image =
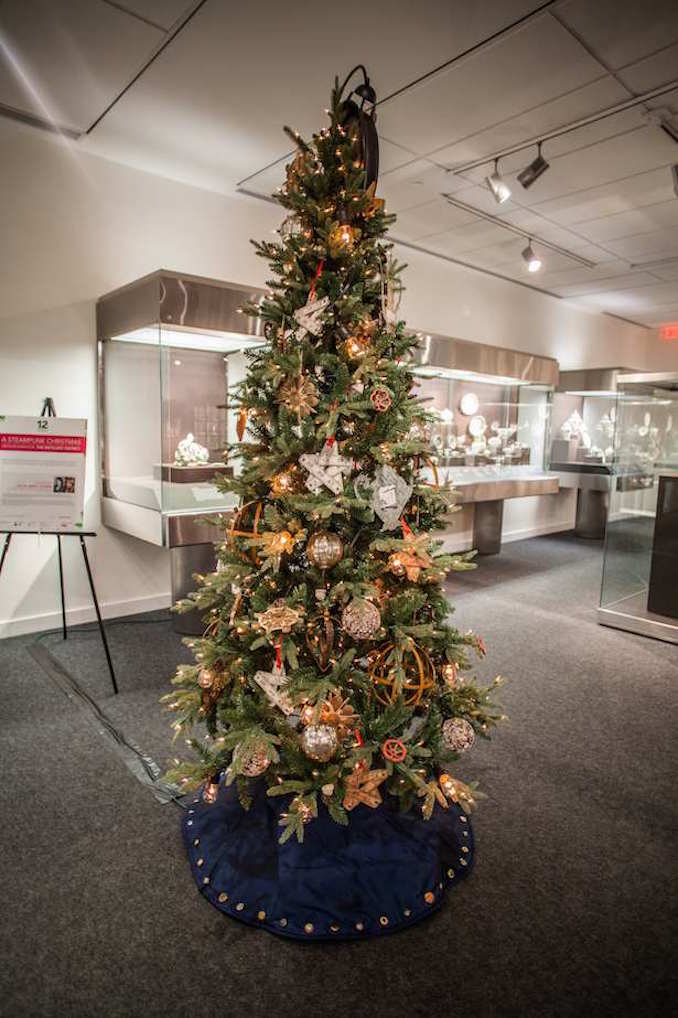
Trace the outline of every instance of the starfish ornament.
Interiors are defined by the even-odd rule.
[[[345,780],[346,790],[343,802],[345,808],[350,811],[362,802],[371,808],[375,808],[381,804],[382,800],[378,785],[382,784],[388,776],[388,770],[368,770],[359,767],[351,773]]]
[[[352,469],[352,462],[340,455],[337,443],[327,441],[319,454],[305,454],[300,457],[300,463],[308,472],[306,487],[312,492],[318,492],[324,486],[337,495],[343,491],[344,483],[344,474],[349,475]]]

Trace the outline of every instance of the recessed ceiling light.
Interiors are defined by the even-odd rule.
[[[542,261],[535,253],[530,242],[522,252],[522,256],[527,265],[528,271],[532,273],[539,271],[542,266]]]
[[[529,188],[549,167],[548,163],[541,154],[541,141],[538,144],[538,153],[536,158],[524,169],[518,174],[517,179],[525,189]]]
[[[508,185],[503,179],[499,173],[498,168],[498,158],[494,163],[494,172],[486,178],[486,182],[495,199],[498,204],[502,204],[508,200],[511,195],[511,191]]]

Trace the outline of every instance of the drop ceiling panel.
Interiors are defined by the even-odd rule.
[[[637,61],[674,41],[678,41],[678,6],[674,0],[644,0],[640,2],[621,2],[617,0],[570,0],[557,7],[557,16],[586,40],[587,45],[611,68],[616,69]]]
[[[163,32],[107,4],[82,0],[62,0],[57,4],[50,0],[6,0],[0,7],[0,30],[4,42],[0,52],[0,103],[75,130],[85,130],[137,71],[164,37]]]
[[[651,274],[644,272],[627,272],[611,278],[594,280],[566,285],[551,284],[557,293],[564,297],[576,297],[597,294],[606,294],[637,286],[653,285],[656,281]]]
[[[473,134],[435,153],[436,161],[451,167],[474,161],[496,151],[511,147],[618,103],[628,97],[629,92],[611,77],[604,77],[579,89]],[[548,152],[563,153],[598,138],[604,138],[619,131],[618,120],[605,121],[548,143]],[[529,159],[529,153],[525,152],[517,157],[508,157],[502,160],[502,169],[521,168]],[[470,176],[482,175],[482,170],[473,172]]]
[[[637,94],[657,88],[676,79],[678,64],[678,43],[673,43],[664,49],[650,57],[629,66],[618,72],[618,77],[631,89]],[[668,101],[665,99],[661,99],[660,104]],[[675,106],[675,92],[673,101]]]
[[[674,226],[678,227],[678,201],[664,202],[578,224],[578,232],[593,241],[603,243],[621,238],[654,231],[663,227]]]
[[[673,263],[669,263],[663,266],[658,266],[652,269],[653,276],[665,280],[678,280],[678,257]]]
[[[674,229],[659,230],[630,237],[609,241],[607,247],[621,257],[640,262],[678,254],[678,231]]]
[[[603,216],[670,200],[674,197],[671,174],[668,168],[664,166],[658,169],[635,175],[598,186],[584,187],[551,199],[540,201],[537,205],[538,211],[552,220],[566,226],[573,225]]]
[[[387,211],[398,213],[438,198],[441,192],[447,187],[449,175],[442,169],[425,160],[417,160],[379,178],[378,192],[386,201]]]
[[[448,229],[457,229],[475,222],[477,218],[472,215],[461,211],[448,204],[444,199],[438,199],[409,209],[399,213],[392,232],[401,239],[418,240],[432,234],[436,234]]]
[[[128,11],[152,22],[159,27],[168,30],[184,15],[196,5],[196,0],[160,0],[116,0],[116,5]]]
[[[384,107],[381,115],[384,132],[410,149],[426,154],[452,144],[455,140],[525,111],[601,77],[601,68],[554,19],[543,17],[528,23],[525,27],[458,64]]]

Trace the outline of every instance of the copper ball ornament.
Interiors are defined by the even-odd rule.
[[[342,615],[342,626],[345,632],[354,639],[359,640],[372,639],[378,631],[381,625],[381,615],[376,605],[366,599],[354,598],[344,609]]]
[[[338,737],[336,729],[330,724],[311,724],[302,730],[300,738],[301,746],[306,756],[313,760],[324,763],[330,760],[338,748]]]
[[[442,730],[442,737],[444,745],[453,752],[462,753],[471,748],[475,741],[475,732],[472,725],[466,720],[461,718],[449,718],[443,723]]]
[[[332,567],[340,561],[344,552],[344,543],[337,533],[320,530],[313,533],[307,542],[306,553],[310,564],[324,570]]]
[[[242,774],[248,777],[257,777],[264,773],[271,761],[264,748],[258,748],[251,751],[240,758],[240,770]]]

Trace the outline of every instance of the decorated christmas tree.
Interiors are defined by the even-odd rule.
[[[169,698],[176,732],[190,741],[196,759],[178,764],[168,777],[186,788],[202,788],[201,807],[231,793],[246,811],[262,789],[276,814],[280,842],[307,837],[319,819],[350,828],[361,811],[398,810],[424,825],[437,813],[469,811],[479,793],[454,775],[455,764],[478,736],[485,737],[501,715],[468,673],[472,656],[486,653],[481,637],[451,626],[444,584],[448,572],[472,569],[471,554],[445,555],[435,537],[451,507],[451,493],[439,487],[430,455],[427,407],[418,397],[410,358],[418,340],[398,319],[401,267],[394,262],[385,233],[394,220],[375,193],[378,157],[372,89],[366,76],[347,100],[345,83],[333,90],[328,126],[307,142],[290,130],[297,150],[277,199],[287,211],[278,240],[256,243],[257,252],[271,264],[272,276],[262,303],[243,310],[264,320],[267,344],[248,353],[248,372],[238,391],[240,441],[228,450],[240,468],[218,484],[239,497],[239,508],[225,530],[216,568],[182,606],[204,612],[205,635],[191,642],[196,664],[180,666]]]

